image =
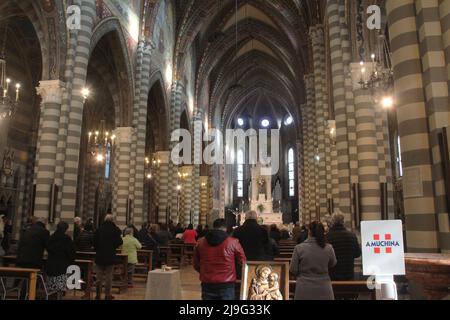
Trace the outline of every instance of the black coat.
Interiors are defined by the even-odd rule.
[[[73,241],[69,236],[64,233],[57,231],[51,236],[49,240],[47,249],[48,255],[45,271],[48,276],[59,276],[67,273],[67,268],[74,263],[76,253]]]
[[[113,222],[109,221],[105,221],[96,232],[94,238],[94,246],[96,253],[95,263],[101,266],[110,266],[115,264],[116,258],[116,251],[123,243],[120,230]]]
[[[238,228],[234,231],[233,236],[238,239],[243,248],[248,261],[265,261],[267,256],[266,251],[267,245],[269,241],[269,236],[267,230],[262,227],[258,224],[256,220],[247,220],[242,226]]]
[[[45,225],[39,222],[37,222],[24,232],[19,242],[17,262],[17,266],[27,268],[36,268],[41,269],[43,260],[44,251],[47,247],[50,236],[49,230],[46,230]]]
[[[94,232],[90,231],[83,230],[79,236],[75,241],[77,251],[86,252],[90,252],[94,250]]]
[[[336,225],[331,228],[327,236],[328,242],[333,246],[337,260],[336,266],[330,270],[330,277],[335,281],[347,281],[354,280],[354,259],[361,257],[361,248],[358,242],[358,240],[355,234],[349,231],[343,225]]]

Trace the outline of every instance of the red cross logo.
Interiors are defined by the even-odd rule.
[[[384,234],[384,240],[387,241],[391,241],[392,239],[392,235],[390,234]],[[375,241],[380,241],[381,239],[381,238],[380,234],[374,234],[373,239]],[[374,253],[377,254],[381,254],[381,248],[379,247],[374,247]],[[392,247],[386,247],[385,249],[385,253],[388,254],[392,254]]]

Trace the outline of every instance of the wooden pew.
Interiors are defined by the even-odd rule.
[[[138,262],[136,265],[136,271],[143,271],[143,273],[136,272],[134,276],[142,278],[147,278],[149,272],[153,270],[153,251],[149,250],[138,250],[137,253],[138,258]]]
[[[85,289],[85,294],[83,299],[91,300],[91,292],[94,285],[93,279],[94,271],[94,264],[93,260],[89,260],[77,259],[74,263],[79,266],[82,271],[84,275]],[[17,256],[11,255],[9,256],[2,256],[3,264],[8,267],[12,267],[16,265]],[[43,265],[45,265],[47,259],[45,256],[43,260]]]
[[[28,280],[28,300],[36,300],[37,279],[37,275],[40,270],[38,269],[16,268],[8,267],[0,267],[0,278],[22,278]]]

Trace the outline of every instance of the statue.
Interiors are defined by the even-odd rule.
[[[249,291],[249,300],[256,301],[260,301],[277,300],[275,301],[284,300],[280,290],[279,281],[279,275],[273,272],[273,269],[267,265],[258,266],[255,271],[256,277],[252,281]]]
[[[266,182],[262,177],[259,181],[259,194],[263,194],[266,195]]]

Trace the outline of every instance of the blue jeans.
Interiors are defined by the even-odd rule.
[[[235,300],[235,287],[233,286],[226,287],[220,286],[215,287],[214,285],[202,285],[202,300],[207,300],[205,301],[212,300],[218,301],[223,300]]]

